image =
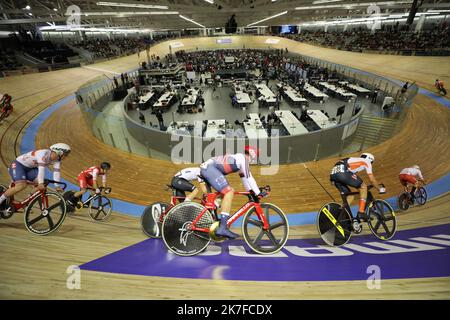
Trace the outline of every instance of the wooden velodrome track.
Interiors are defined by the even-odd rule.
[[[197,290],[200,286],[215,290],[214,298],[271,299],[329,298],[450,298],[450,278],[395,280],[384,280],[382,290],[369,291],[363,281],[315,282],[272,282],[267,291],[267,283],[214,280],[198,280],[120,275],[82,271],[82,290],[67,290],[65,284],[67,266],[81,264],[135,243],[147,238],[140,232],[139,219],[116,214],[108,224],[98,224],[87,221],[85,216],[68,218],[58,232],[48,237],[36,237],[25,230],[21,216],[17,215],[10,220],[0,222],[1,260],[0,269],[0,298],[103,298],[210,299],[210,290]],[[106,159],[112,162],[113,168],[109,180],[113,188],[113,197],[141,204],[169,198],[162,186],[179,167],[169,162],[145,158],[119,151],[96,140],[88,129],[79,110],[72,101],[53,114],[42,125],[36,138],[36,144],[39,148],[62,140],[73,147],[72,155],[64,162],[62,170],[65,179],[75,182],[76,175],[87,166]],[[401,167],[418,163],[429,183],[449,173],[449,165],[450,111],[427,96],[418,95],[399,134],[370,150],[377,158],[374,170],[378,179],[387,185],[387,197],[394,196],[401,190],[396,179]],[[71,94],[84,83],[100,75],[119,73],[136,68],[146,57],[142,51],[139,58],[135,55],[79,68],[0,79],[0,92],[7,92],[14,97],[15,113],[0,125],[1,182],[8,183],[6,167],[17,156],[24,128],[38,113],[62,98]],[[450,57],[410,57],[352,53],[316,47],[280,38],[278,45],[272,46],[342,64],[385,76],[406,81],[415,81],[424,88],[433,90],[434,79],[441,78],[448,84],[450,71]],[[305,164],[324,187],[337,199],[337,193],[328,183],[329,171],[336,158],[310,163],[281,166],[277,176],[260,176],[256,167],[252,170],[259,184],[270,184],[273,190],[270,200],[288,213],[315,211],[330,198],[307,169]],[[449,222],[448,205],[449,196],[445,195],[421,210],[415,209],[399,217],[400,228],[412,228]],[[267,37],[242,36],[233,38],[233,47],[264,48]],[[179,39],[186,50],[217,47],[214,38]],[[317,232],[311,226],[293,228],[292,237],[315,237]],[[151,54],[163,55],[168,53],[168,44],[161,43],[151,49]],[[240,186],[237,178],[233,177],[230,182],[235,186]]]

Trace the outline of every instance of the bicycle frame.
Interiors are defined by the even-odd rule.
[[[42,200],[43,199],[42,203],[43,207],[41,209],[43,210],[47,208],[48,208],[48,199],[45,195],[45,190],[40,190],[36,191],[25,199],[20,202],[11,201],[14,208],[14,211],[18,211],[22,209],[28,205],[31,201],[40,196]]]
[[[259,203],[253,201],[249,201],[245,204],[229,218],[227,222],[227,226],[229,227],[240,217],[246,213],[251,209],[255,207],[258,218],[263,222],[263,229],[266,230],[270,227]],[[220,196],[222,196],[222,194],[218,192],[215,193],[208,193],[206,202],[202,211],[192,223],[191,230],[205,232],[209,232],[209,228],[200,228],[195,225],[207,211],[216,209],[215,200]],[[234,192],[234,194],[241,195],[245,195],[249,196],[250,192]]]
[[[351,195],[357,195],[361,194],[357,191],[355,192],[350,192],[342,194],[341,195],[341,196],[343,203],[344,208],[351,214],[349,215],[353,217],[353,214],[347,200],[347,197]],[[367,209],[372,202],[373,202],[374,198],[370,190],[371,186],[370,189],[368,186],[365,211],[367,211]]]

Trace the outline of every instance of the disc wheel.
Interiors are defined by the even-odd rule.
[[[215,221],[209,211],[204,212],[201,218],[197,221],[196,226],[200,228],[204,228],[208,230],[207,232],[192,230],[192,224],[198,217],[205,208],[200,204],[192,202],[184,202],[174,207],[168,212],[163,221],[162,228],[162,237],[167,249],[178,255],[185,256],[193,256],[203,251],[209,244],[211,240],[209,234],[209,230],[211,226]]]
[[[320,235],[325,243],[331,246],[341,246],[347,243],[351,237],[352,223],[352,218],[348,212],[339,203],[331,202],[322,207],[318,213],[316,223]]]
[[[242,225],[242,233],[245,241],[250,248],[255,252],[261,254],[274,254],[283,248],[289,236],[289,225],[287,217],[281,209],[274,205],[269,203],[264,203],[260,205],[264,215],[269,225],[268,229],[264,230],[262,221],[257,214],[255,206],[245,214]]]
[[[57,230],[63,222],[66,216],[66,204],[64,199],[60,194],[52,192],[46,192],[45,197],[46,202],[48,202],[48,207],[42,202],[42,198],[39,196],[33,199],[26,208],[24,218],[26,228],[32,233],[39,235],[47,235]]]
[[[374,200],[368,209],[368,224],[371,231],[375,236],[381,240],[387,240],[391,239],[394,235],[396,231],[397,226],[395,213],[391,206],[387,202],[383,200]]]
[[[162,222],[166,213],[170,207],[170,204],[163,202],[155,202],[145,208],[143,213],[141,216],[141,227],[143,232],[148,236],[152,238],[161,238],[161,232]]]

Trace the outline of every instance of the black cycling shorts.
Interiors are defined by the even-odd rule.
[[[194,191],[196,187],[190,182],[188,180],[181,178],[177,177],[173,177],[172,182],[171,180],[171,185],[176,191],[176,196],[180,197],[184,197],[186,196],[185,192],[190,192]]]
[[[356,188],[360,188],[363,182],[363,180],[355,173],[349,172],[351,171],[345,171],[347,172],[343,172],[335,173],[330,175],[330,180],[334,183],[336,187],[340,192],[341,194],[350,192],[350,190],[348,186]]]

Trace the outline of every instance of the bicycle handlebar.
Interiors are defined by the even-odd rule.
[[[46,179],[44,179],[44,186],[48,187],[48,184],[56,184],[63,185],[63,188],[61,189],[65,190],[67,186],[67,184],[63,182],[59,182],[54,180]]]
[[[104,190],[105,190],[105,193],[108,194],[111,192],[112,188],[111,187],[103,188],[105,187],[100,187],[97,189]],[[94,188],[90,187],[85,188],[88,190],[94,190]]]

